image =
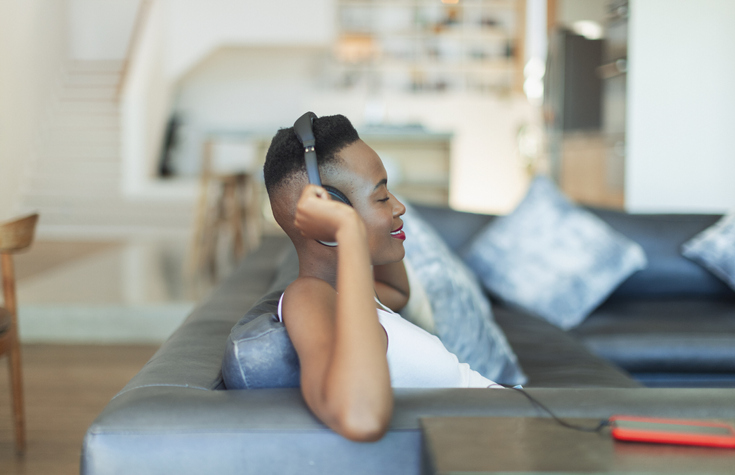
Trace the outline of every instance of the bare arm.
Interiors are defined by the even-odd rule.
[[[386,356],[386,340],[384,331],[378,320],[373,295],[373,278],[364,224],[353,208],[325,199],[321,189],[309,185],[302,195],[296,215],[296,224],[305,236],[331,241],[336,240],[338,244],[337,292],[327,283],[317,278],[301,277],[290,286],[284,299],[284,314],[299,316],[286,319],[286,326],[301,361],[301,389],[306,402],[315,415],[336,432],[352,440],[370,441],[379,439],[386,431],[392,414],[393,398]]]
[[[404,263],[402,261],[378,266],[374,266],[373,271],[375,290],[381,302],[394,311],[399,311],[406,305],[410,296],[410,288]]]

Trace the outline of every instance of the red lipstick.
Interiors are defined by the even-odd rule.
[[[401,225],[395,230],[390,233],[391,236],[402,241],[406,239],[406,237],[405,232],[402,231],[403,227],[403,225]]]

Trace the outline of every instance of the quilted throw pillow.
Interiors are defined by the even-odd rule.
[[[276,312],[282,289],[270,293],[259,300],[232,329],[228,339],[221,369],[225,386],[229,389],[248,389],[290,387],[298,387],[300,383],[300,366],[297,353],[290,340],[284,324],[277,319]]]
[[[404,266],[405,266],[410,287],[410,296],[408,301],[404,308],[399,311],[399,314],[405,319],[417,326],[432,334],[436,335],[435,325],[431,303],[420,279],[416,272],[411,266],[408,260],[404,258]]]
[[[447,246],[431,227],[407,205],[407,211],[403,217],[405,231],[407,238],[405,242],[406,258],[411,270],[412,276],[419,280],[430,303],[433,317],[433,333],[437,335],[448,350],[456,355],[460,361],[469,364],[471,368],[493,381],[508,384],[524,384],[526,379],[515,356],[502,331],[493,320],[490,304],[475,276]]]
[[[645,253],[639,245],[614,230],[595,215],[570,203],[547,178],[537,177],[519,206],[510,215],[499,217],[487,225],[470,244],[463,257],[480,278],[487,290],[505,302],[535,314],[565,330],[575,327],[630,275],[646,266]]]
[[[725,216],[713,225],[697,235],[682,246],[682,255],[698,263],[703,266],[735,290],[735,212]]]

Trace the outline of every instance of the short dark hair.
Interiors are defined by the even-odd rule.
[[[301,171],[305,174],[304,149],[294,132],[293,127],[278,130],[273,139],[267,152],[264,167],[264,179],[266,187],[269,193],[294,174]],[[359,140],[359,135],[348,119],[342,115],[320,117],[314,120],[312,126],[316,142],[315,148],[319,165],[327,164],[335,161],[339,152],[344,148]]]

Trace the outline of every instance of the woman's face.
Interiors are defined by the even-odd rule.
[[[322,174],[324,184],[337,188],[348,197],[358,214],[362,217],[367,229],[369,247],[373,264],[378,265],[400,261],[406,255],[402,244],[406,237],[402,229],[403,223],[400,218],[406,211],[406,207],[388,191],[386,171],[377,153],[360,139],[338,152],[343,161],[334,167],[330,167]]]

